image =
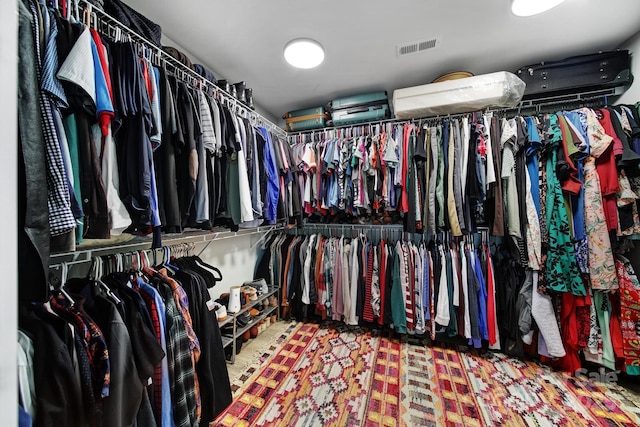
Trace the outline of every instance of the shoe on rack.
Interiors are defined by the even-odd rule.
[[[244,104],[246,103],[245,90],[246,85],[244,81],[243,81],[233,84],[236,95],[235,96],[240,102]]]
[[[255,325],[250,328],[250,337],[252,338],[256,338],[261,331],[260,332],[260,328],[259,324],[257,325]]]
[[[269,302],[269,306],[272,307],[277,307],[278,305],[278,300],[276,296],[274,295],[273,295],[268,298]]]
[[[249,286],[255,288],[258,292],[259,293],[265,293],[269,291],[268,286],[265,279],[261,278],[257,279],[255,279],[251,281],[244,282],[242,286]]]
[[[217,303],[216,304],[215,301],[213,306],[216,313],[216,315],[218,322],[221,322],[227,319],[228,316],[226,308],[224,305]]]
[[[255,110],[255,106],[254,105],[252,88],[246,88],[245,90],[245,94],[246,104],[251,110]]]
[[[230,92],[230,86],[228,81],[226,80],[218,80],[217,84],[216,84],[219,88],[228,93]]]
[[[249,297],[250,301],[255,301],[258,299],[257,292],[256,288],[255,288],[251,286],[243,286],[241,289],[243,293],[247,294]]]

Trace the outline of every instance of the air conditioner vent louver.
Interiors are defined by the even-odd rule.
[[[438,37],[427,40],[419,41],[405,44],[397,46],[397,54],[399,57],[402,56],[414,54],[431,49],[433,49],[439,46],[440,42]]]

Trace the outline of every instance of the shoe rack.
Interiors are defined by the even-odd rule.
[[[279,310],[278,311],[279,302],[279,289],[272,289],[270,288],[268,292],[258,295],[256,300],[251,301],[245,305],[236,313],[229,313],[226,319],[218,322],[220,328],[233,323],[233,335],[222,335],[223,348],[232,347],[231,359],[228,362],[234,365],[235,361],[237,348],[237,339],[253,327],[259,324],[263,320],[275,314],[280,321]],[[259,310],[260,314],[252,318],[252,320],[243,326],[238,323],[237,318],[244,313],[253,308]],[[265,303],[271,296],[275,296],[277,303],[275,307],[270,305],[265,308]]]

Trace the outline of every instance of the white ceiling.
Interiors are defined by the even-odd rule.
[[[128,4],[161,25],[164,34],[211,69],[219,77],[234,82],[243,80],[253,89],[255,101],[261,111],[272,117],[278,117],[291,110],[324,104],[334,98],[371,91],[387,90],[390,97],[394,89],[427,83],[443,73],[459,69],[479,74],[503,70],[513,71],[523,65],[616,48],[640,29],[640,0],[569,0],[552,10],[534,17],[522,18],[513,16],[510,11],[510,0],[395,0],[269,0],[195,0],[180,2],[172,0],[124,0]],[[283,58],[283,48],[288,41],[300,37],[310,37],[320,42],[326,50],[325,62],[313,70],[298,70],[288,65]],[[440,43],[437,48],[401,57],[396,56],[397,45],[438,37]]]

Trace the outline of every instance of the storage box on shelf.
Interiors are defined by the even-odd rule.
[[[219,327],[221,328],[232,323],[233,327],[233,335],[222,335],[223,348],[232,346],[230,363],[235,363],[237,339],[261,321],[275,314],[279,321],[278,303],[275,307],[270,305],[262,309],[259,315],[252,318],[253,319],[243,326],[238,323],[238,317],[253,308],[264,306],[264,302],[268,300],[271,296],[275,296],[277,301],[279,301],[279,289],[269,288],[269,291],[258,295],[256,300],[251,301],[245,305],[237,313],[229,313],[227,318],[219,323]]]

